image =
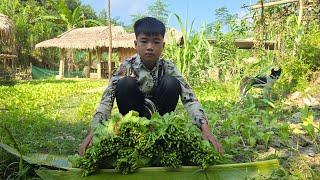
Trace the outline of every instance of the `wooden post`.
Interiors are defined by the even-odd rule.
[[[13,57],[11,61],[12,64],[11,65],[12,69],[15,70],[15,58]]]
[[[289,3],[297,2],[300,0],[281,0],[277,1],[264,3],[264,5],[262,6],[266,7],[278,5]],[[259,3],[257,4],[249,6],[246,6],[246,5],[241,8],[251,7],[250,8],[251,10],[261,8],[261,6],[262,8],[261,3]]]
[[[65,59],[65,50],[64,48],[62,49],[61,50],[60,64],[59,69],[59,76],[58,74],[57,79],[63,79],[64,77],[64,73]]]
[[[303,4],[303,0],[299,0],[299,9],[298,24],[298,28],[300,28],[302,20],[303,12],[303,8],[304,8]]]
[[[301,25],[303,13],[303,0],[299,0],[299,7],[298,22],[298,32],[301,28]],[[300,35],[298,34],[297,34],[295,39],[292,53],[294,57],[296,54],[297,48],[299,41],[298,43],[299,39],[298,41]]]
[[[264,48],[264,30],[265,26],[264,28],[265,24],[264,11],[264,0],[260,0],[261,6],[261,22],[260,20],[261,24],[261,30],[260,34],[261,32],[260,36],[262,37],[260,37],[261,43],[261,47]]]
[[[101,49],[99,48],[97,48],[97,61],[98,59],[97,68],[97,78],[100,79],[101,79]]]
[[[72,71],[70,72],[74,71],[74,62],[75,62],[74,58],[74,54],[75,54],[74,50],[70,50],[71,55],[70,62],[71,60],[69,67],[68,66],[69,70],[69,72]]]
[[[6,70],[7,69],[6,66],[6,56],[3,61],[4,61],[4,69]]]
[[[122,51],[118,51],[119,57],[118,61],[119,65],[121,64],[123,59],[123,56],[121,52]],[[117,66],[117,65],[116,64],[116,66]]]
[[[88,65],[88,70],[86,76],[88,78],[90,78],[90,73],[92,62],[92,50],[89,49]]]
[[[11,58],[10,60],[10,64],[13,71],[13,62],[14,58]]]
[[[111,9],[110,2],[112,0],[108,0],[108,20],[109,24],[108,22],[109,26],[109,49],[108,54],[109,52],[108,67],[108,77],[110,81],[112,75],[111,74],[111,67],[112,51],[112,37],[111,24],[112,26],[111,21],[111,12],[110,14]]]

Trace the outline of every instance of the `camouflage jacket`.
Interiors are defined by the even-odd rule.
[[[123,77],[130,76],[136,79],[139,85],[140,90],[145,94],[145,97],[151,97],[151,92],[154,86],[157,85],[158,81],[163,75],[167,75],[175,77],[178,79],[181,85],[181,100],[185,109],[187,110],[189,115],[192,119],[193,123],[200,127],[201,124],[208,124],[207,118],[202,108],[193,91],[172,62],[161,59],[159,60],[153,70],[147,69],[143,64],[138,54],[131,58],[124,61],[116,71],[110,81],[108,86],[104,92],[101,100],[96,110],[92,123],[92,128],[94,128],[100,123],[102,123],[108,119],[112,109],[115,97],[115,89],[119,80]]]

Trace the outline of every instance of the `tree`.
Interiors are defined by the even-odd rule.
[[[0,11],[9,17],[14,22],[15,28],[15,32],[16,48],[18,56],[18,60],[17,63],[21,65],[27,65],[31,62],[35,63],[35,56],[39,56],[34,50],[34,46],[36,43],[46,39],[51,38],[62,32],[56,25],[51,23],[47,21],[39,21],[37,17],[47,16],[50,12],[45,7],[50,7],[49,2],[45,3],[34,0],[29,0],[23,2],[19,0],[0,0]],[[51,51],[53,52],[44,54],[44,57],[47,57],[49,59],[55,59],[56,52]]]
[[[54,4],[54,7],[57,13],[57,15],[48,15],[40,17],[42,20],[47,21],[54,22],[55,24],[62,25],[62,27],[68,29],[66,30],[70,30],[80,24],[82,19],[81,18],[80,7],[78,6],[72,11],[69,9],[67,3],[64,1],[66,0],[61,0]]]
[[[166,9],[168,9],[168,4],[166,4],[165,0],[156,0],[155,3],[148,7],[148,15],[150,16],[158,19],[164,23],[167,24],[167,22],[170,11]]]
[[[236,14],[232,14],[228,11],[227,7],[224,6],[224,7],[219,8],[215,10],[214,14],[217,20],[215,21],[218,21],[222,23],[223,25],[227,25],[229,24],[237,18],[237,15]]]
[[[206,33],[209,36],[216,36],[217,34],[218,33],[227,32],[231,35],[235,37],[241,38],[246,37],[250,27],[249,28],[248,22],[244,19],[240,19],[237,14],[231,14],[226,7],[223,7],[219,8],[214,11],[214,15],[216,20],[214,22],[210,23],[205,27]],[[217,29],[220,29],[218,30],[223,32],[218,32]]]
[[[136,22],[139,18],[140,19],[144,17],[147,17],[148,16],[147,13],[136,13],[138,14],[131,15],[131,20],[133,25],[135,21]]]
[[[109,24],[108,23],[108,14],[107,14],[108,12],[103,8],[99,14],[97,20],[99,21],[105,25]],[[111,21],[112,25],[121,26],[125,26],[123,22],[120,21],[120,17],[118,16],[111,18]]]
[[[90,19],[97,20],[98,18],[93,8],[89,5],[81,5],[80,8],[81,13],[85,16],[85,19]]]
[[[140,12],[140,13],[133,15],[131,15],[133,24],[136,20],[137,20],[144,17],[148,16],[156,18],[163,22],[165,24],[167,24],[167,22],[169,15],[170,11],[168,9],[169,5],[164,1],[166,0],[157,0],[147,8],[147,12],[143,13]]]
[[[15,33],[16,49],[18,56],[17,64],[29,66],[30,61],[34,64],[40,63],[50,64],[51,66],[55,66],[55,62],[59,59],[59,51],[56,49],[50,49],[39,51],[35,51],[34,48],[35,44],[44,40],[49,39],[58,35],[69,28],[78,27],[82,26],[83,22],[83,18],[82,14],[84,14],[85,18],[96,17],[95,13],[90,6],[82,6],[79,0],[0,0],[0,12],[8,16],[13,22],[15,26]],[[84,21],[87,22],[86,26],[95,25],[101,22],[95,21],[98,23],[87,23],[91,21],[87,19]],[[2,49],[4,49],[3,45],[0,45]],[[65,1],[65,4],[60,4]],[[59,8],[61,5],[63,8]],[[38,58],[41,61],[37,61]]]
[[[77,27],[85,26],[87,21],[88,22],[97,25],[101,25],[103,24],[98,21],[93,19],[85,19],[85,17],[83,13],[81,13],[81,6],[76,6],[74,10],[69,9],[69,7],[66,0],[60,0],[55,4],[54,5],[56,12],[57,10],[57,15],[48,15],[40,17],[40,19],[46,21],[50,21],[58,25],[62,25],[61,26],[63,29],[70,30]],[[68,62],[68,72],[72,70],[74,66],[74,61],[72,53],[72,51],[68,50],[67,49],[66,54]]]
[[[77,7],[81,6],[81,4],[80,0],[65,0],[66,4],[71,11],[74,11]]]
[[[55,24],[62,25],[63,28],[66,28],[66,30],[70,30],[76,27],[80,27],[83,23],[84,22],[88,22],[92,23],[96,25],[101,25],[103,24],[98,21],[93,19],[84,19],[83,15],[82,17],[81,6],[77,6],[73,11],[69,9],[68,5],[65,0],[59,0],[54,6],[57,13],[57,15],[48,15],[40,17],[42,20],[54,22]]]

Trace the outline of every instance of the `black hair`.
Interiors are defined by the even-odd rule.
[[[133,27],[134,27],[135,36],[137,37],[138,35],[142,33],[145,34],[149,36],[159,35],[160,34],[163,38],[165,34],[165,27],[164,23],[163,23],[159,20],[155,18],[151,17],[145,17],[140,19],[135,22]]]

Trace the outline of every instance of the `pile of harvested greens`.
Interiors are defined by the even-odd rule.
[[[71,157],[70,159],[74,167],[83,169],[82,175],[86,176],[102,168],[114,168],[124,174],[131,173],[141,167],[159,167],[177,168],[183,165],[194,165],[206,168],[210,165],[218,164],[227,160],[219,154],[209,142],[202,139],[200,130],[189,121],[187,117],[172,113],[161,116],[154,114],[150,120],[140,117],[134,112],[129,112],[125,117],[118,114],[113,115],[111,119],[96,129],[93,146],[87,149],[86,153],[83,157],[75,156]]]

